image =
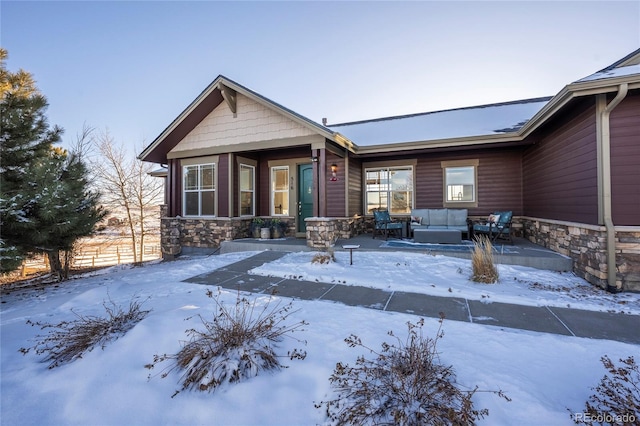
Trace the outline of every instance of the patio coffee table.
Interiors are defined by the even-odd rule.
[[[462,242],[461,235],[462,234],[460,230],[452,229],[416,229],[414,232],[414,242],[419,243],[440,243],[459,244]]]

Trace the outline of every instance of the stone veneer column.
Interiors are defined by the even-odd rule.
[[[362,217],[358,216],[353,217],[339,218],[311,217],[305,219],[306,227],[306,238],[308,247],[323,249],[333,246],[337,239],[348,239],[363,232],[363,227],[364,221]]]
[[[595,285],[604,289],[608,289],[607,273],[608,269],[607,260],[606,231],[604,226],[591,225],[531,218],[522,218],[525,237],[536,244],[546,247],[571,258],[574,262],[574,272],[582,278]],[[624,227],[616,228],[616,255],[617,283],[623,291],[640,291],[640,231],[634,230],[627,231]]]

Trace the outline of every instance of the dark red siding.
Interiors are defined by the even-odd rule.
[[[470,215],[485,215],[493,211],[502,210],[512,210],[515,216],[522,214],[522,197],[521,148],[488,148],[485,149],[456,154],[437,153],[418,157],[418,162],[416,170],[416,208],[442,208],[444,204],[444,189],[442,161],[465,160],[478,160],[477,175],[477,207],[468,209]]]
[[[570,111],[559,115],[543,134],[538,135],[537,143],[526,149],[523,159],[523,199],[524,215],[543,218],[593,224],[598,223],[596,129],[595,108],[594,98],[590,98],[572,107]]]
[[[332,217],[346,217],[345,206],[346,204],[345,189],[346,182],[345,177],[345,159],[327,151],[326,158],[326,192],[327,216]],[[336,164],[338,168],[336,175],[337,180],[332,182],[332,173],[330,167],[332,164]]]
[[[610,120],[611,164],[612,202],[612,218],[615,225],[640,226],[640,93],[632,92],[611,112]]]
[[[218,167],[218,179],[216,191],[218,206],[218,211],[217,213],[218,217],[230,217],[229,208],[229,154],[222,154],[219,156]]]
[[[169,217],[174,217],[182,214],[181,208],[182,202],[182,169],[180,166],[180,160],[176,159],[170,159],[168,162],[168,169],[169,169],[167,182],[169,186],[169,192],[170,196],[169,200],[168,213]]]
[[[364,210],[363,207],[363,196],[362,189],[363,181],[362,183],[363,175],[362,162],[358,159],[351,157],[349,159],[349,179],[348,183],[349,199],[348,216],[359,215],[363,215]]]

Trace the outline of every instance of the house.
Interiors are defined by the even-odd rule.
[[[573,258],[575,272],[593,284],[614,291],[640,291],[640,49],[592,75],[566,85],[556,96],[331,125],[315,122],[226,77],[218,76],[141,154],[140,159],[165,166],[167,201],[161,220],[162,250],[167,259],[187,250],[216,247],[221,241],[247,237],[254,217],[278,217],[287,223],[289,236],[305,237],[310,247],[328,247],[337,237],[348,238],[370,229],[372,208],[384,206],[395,216],[409,216],[412,208],[467,208],[471,217],[485,217],[494,210],[513,210],[516,234]]]

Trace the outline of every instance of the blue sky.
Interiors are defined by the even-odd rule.
[[[48,121],[65,129],[64,141],[69,144],[85,123],[109,131],[119,141],[131,147],[150,142],[220,73],[319,123],[324,116],[334,123],[506,101],[557,94],[564,85],[597,71],[640,47],[640,1],[498,2],[324,2],[188,2],[124,1],[44,2],[3,0],[0,4],[1,45],[9,51],[8,69],[22,68],[34,74],[39,87],[49,100]]]

